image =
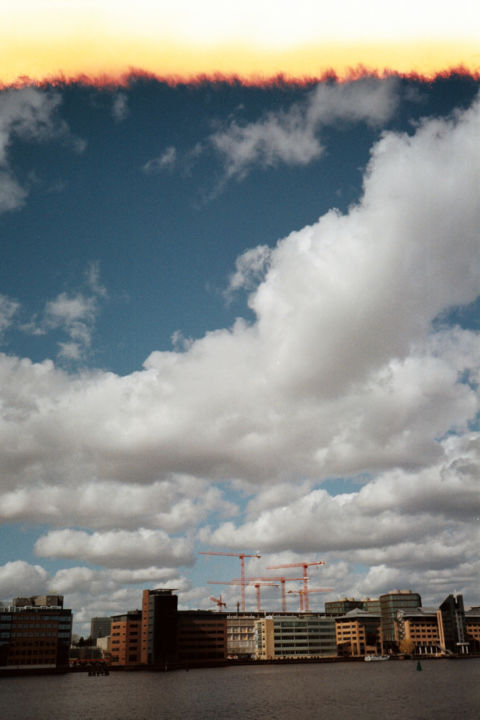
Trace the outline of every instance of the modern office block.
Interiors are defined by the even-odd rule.
[[[362,609],[356,608],[341,616],[335,618],[335,629],[338,654],[344,657],[358,657],[370,654],[378,654],[381,649],[380,613],[369,613]]]
[[[421,599],[420,595],[409,590],[393,590],[380,596],[382,645],[383,647],[382,651],[395,650],[398,645],[398,640],[395,622],[398,610],[404,609],[408,610],[421,607]]]
[[[294,659],[330,656],[336,656],[337,652],[335,632],[335,623],[333,618],[310,614],[294,616],[270,616],[255,621],[255,657],[264,660],[288,658]]]
[[[15,670],[37,670],[44,669],[67,670],[69,662],[69,651],[72,629],[72,614],[70,609],[63,609],[63,596],[60,604],[56,604],[61,596],[54,596],[58,599],[55,604],[32,604],[32,598],[15,598],[16,604],[0,608],[0,669]],[[20,600],[26,600],[28,604],[22,605]]]
[[[101,638],[106,637],[110,635],[111,625],[111,617],[93,617],[91,621],[90,637],[94,640]]]
[[[438,609],[437,614],[442,650],[447,653],[460,654],[468,654],[469,648],[469,644],[466,637],[465,616],[463,601],[463,596],[450,594],[442,603]]]

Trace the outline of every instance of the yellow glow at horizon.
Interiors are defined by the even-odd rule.
[[[385,69],[402,73],[416,72],[427,76],[462,65],[471,72],[478,72],[480,65],[480,11],[477,0],[459,0],[455,3],[405,0],[393,18],[391,4],[381,0],[334,0],[328,3],[321,0],[245,0],[241,3],[230,0],[135,0],[19,0],[6,10],[0,9],[0,83],[10,84],[25,76],[37,81],[61,74],[70,77],[83,74],[97,78],[103,74],[118,77],[133,68],[164,76],[178,75],[184,78],[217,73],[251,78],[257,76],[266,78],[282,73],[291,77],[318,76],[332,69],[342,78],[359,65],[381,72]]]

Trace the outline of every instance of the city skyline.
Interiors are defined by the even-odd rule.
[[[309,599],[312,609],[341,596],[369,597],[387,588],[416,588],[430,605],[457,590],[470,605],[479,597],[478,524],[479,505],[480,225],[479,75],[465,56],[463,71],[440,63],[431,76],[384,72],[382,66],[342,76],[252,80],[224,77],[161,79],[156,68],[145,66],[116,83],[100,75],[82,80],[37,68],[41,81],[0,78],[0,238],[3,246],[0,273],[0,601],[22,594],[62,593],[80,623],[132,609],[141,587],[169,587],[178,591],[180,608],[208,607],[213,588],[207,581],[239,578],[238,558],[199,556],[202,551],[260,554],[246,561],[246,576],[268,576],[268,566],[322,560],[327,564],[310,570],[310,586],[334,588]],[[238,588],[219,587],[230,611],[236,607]],[[280,609],[280,589],[265,587],[265,603]],[[256,607],[254,587],[247,592],[247,607]]]

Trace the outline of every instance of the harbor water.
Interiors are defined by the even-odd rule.
[[[113,672],[106,676],[92,677],[85,673],[48,676],[0,678],[0,703],[2,720],[308,720],[386,720],[474,720],[480,716],[480,659],[464,660],[438,660],[422,662],[422,672],[417,671],[417,661],[373,663],[349,663],[245,666],[160,673],[142,672]]]

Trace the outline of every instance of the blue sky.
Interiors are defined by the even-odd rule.
[[[399,586],[413,587],[434,603],[454,588],[478,604],[478,371],[479,222],[478,79],[453,74],[430,81],[364,77],[349,83],[276,84],[259,87],[223,82],[171,85],[139,76],[124,87],[99,88],[74,83],[0,91],[0,265],[1,395],[0,599],[47,590],[64,593],[80,624],[93,615],[123,611],[139,605],[141,588],[163,585],[179,588],[183,607],[206,607],[212,590],[205,580],[239,577],[237,560],[197,557],[198,549],[262,553],[262,560],[250,562],[250,574],[265,574],[268,564],[325,559],[329,565],[312,574],[312,583],[335,588],[330,595],[374,595]],[[278,590],[264,591],[273,609],[279,605]],[[236,594],[225,586],[224,594],[234,609]],[[319,594],[310,604],[323,607]]]

